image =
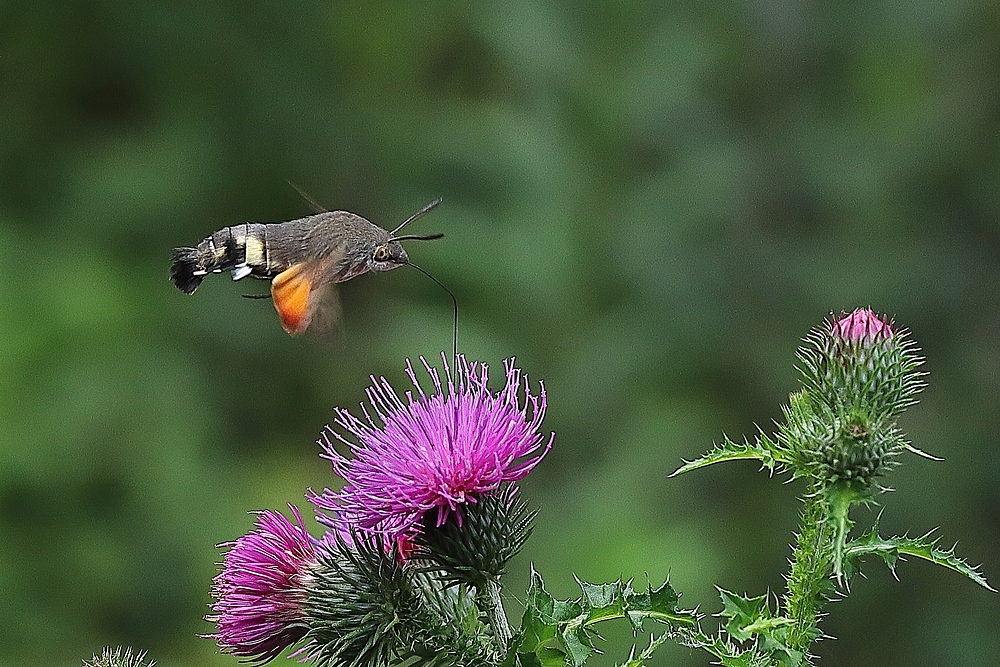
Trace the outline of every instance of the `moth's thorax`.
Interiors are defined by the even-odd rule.
[[[303,218],[304,245],[314,254],[321,255],[334,250],[342,250],[350,257],[360,259],[371,255],[377,245],[388,243],[389,233],[361,216],[345,211],[334,211]]]
[[[299,262],[315,262],[324,268],[322,282],[343,282],[370,270],[370,260],[377,246],[388,243],[390,233],[360,216],[344,211],[326,212],[287,222],[268,225],[268,245],[272,252],[271,268],[281,270]]]

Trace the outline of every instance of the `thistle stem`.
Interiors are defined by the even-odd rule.
[[[787,644],[789,648],[803,653],[808,665],[808,649],[820,635],[818,624],[820,612],[831,586],[829,579],[832,563],[831,545],[834,529],[827,520],[828,513],[824,497],[815,487],[805,500],[800,531],[793,551],[791,568],[787,582],[787,589],[784,597],[785,613],[792,622],[787,634]]]
[[[505,651],[508,647],[512,637],[512,631],[503,610],[500,593],[501,589],[499,581],[495,579],[488,579],[480,592],[480,598],[486,609],[487,617],[496,637]]]

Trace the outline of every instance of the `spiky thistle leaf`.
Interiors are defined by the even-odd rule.
[[[740,647],[721,632],[719,637],[706,635],[698,628],[679,627],[668,631],[672,638],[681,645],[704,650],[717,659],[717,664],[727,667],[774,667],[779,664],[783,667],[795,667],[791,665],[781,665],[780,659],[777,663],[771,656],[755,647],[751,647],[747,649]]]
[[[757,460],[761,462],[762,466],[772,472],[781,471],[789,461],[786,455],[771,438],[761,433],[753,444],[748,440],[741,443],[732,440],[726,437],[723,442],[704,455],[691,461],[687,461],[669,476],[672,477],[717,463],[735,460]]]
[[[901,537],[882,538],[878,534],[878,525],[877,521],[872,528],[859,538],[847,544],[844,551],[845,571],[850,574],[857,572],[860,566],[860,561],[865,555],[874,554],[882,558],[894,575],[897,562],[907,556],[914,556],[942,566],[964,575],[981,586],[991,591],[996,591],[988,583],[978,567],[969,564],[955,554],[955,548],[942,549],[937,546],[940,538],[930,539],[931,531],[918,538],[912,538],[905,535]]]

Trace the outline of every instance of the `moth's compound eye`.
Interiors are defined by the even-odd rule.
[[[389,248],[385,245],[380,245],[376,247],[374,252],[373,257],[375,261],[387,261],[390,256]]]

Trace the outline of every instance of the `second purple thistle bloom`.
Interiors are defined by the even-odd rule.
[[[367,391],[369,406],[362,405],[363,420],[341,408],[336,408],[335,426],[328,426],[318,444],[346,484],[339,492],[327,491],[309,496],[318,509],[330,513],[325,522],[343,532],[351,528],[382,534],[390,540],[414,534],[424,513],[435,510],[437,526],[442,524],[453,512],[461,523],[463,505],[477,502],[477,497],[497,490],[501,483],[520,480],[531,471],[550,449],[553,435],[544,436],[539,429],[545,410],[545,388],[540,382],[538,395],[532,394],[528,379],[511,359],[505,361],[506,385],[498,393],[488,390],[488,366],[457,356],[457,368],[451,370],[444,355],[444,383],[438,371],[420,358],[433,384],[434,393],[425,393],[409,361],[406,370],[415,388],[400,397],[385,378],[373,379]],[[335,446],[338,441],[351,449],[352,458],[339,453]]]

